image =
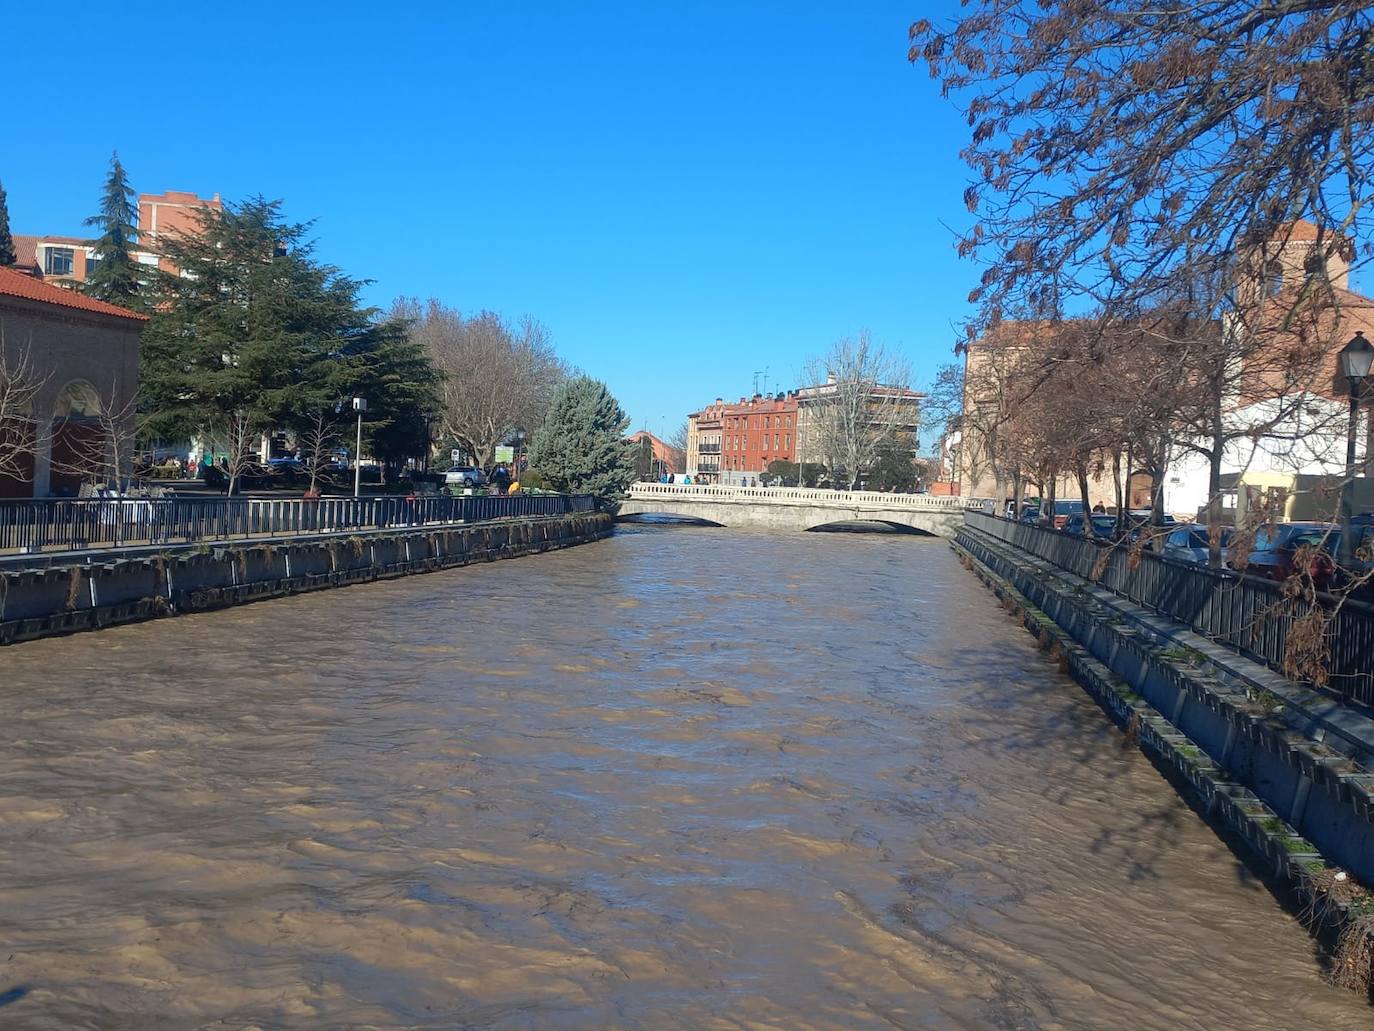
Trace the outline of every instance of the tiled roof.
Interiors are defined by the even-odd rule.
[[[43,282],[9,268],[0,268],[0,297],[9,296],[92,313],[147,322],[148,316],[92,298],[80,293]]]
[[[17,265],[28,267],[37,267],[37,244],[39,240],[38,236],[13,234],[12,238],[15,252]]]

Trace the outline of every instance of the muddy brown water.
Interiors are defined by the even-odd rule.
[[[472,1027],[477,1028],[1354,1028],[1374,1025],[1374,1009],[1321,982],[1321,957],[1297,921],[1019,629],[938,540],[642,527],[563,552],[13,647],[0,655],[0,1028]]]

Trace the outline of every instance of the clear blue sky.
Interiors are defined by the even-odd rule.
[[[539,317],[568,361],[608,382],[638,426],[671,431],[694,407],[751,392],[754,371],[768,369],[771,389],[793,385],[808,357],[862,328],[907,354],[923,387],[950,354],[976,268],[955,258],[950,229],[968,222],[960,200],[968,175],[956,154],[968,131],[925,72],[905,61],[907,25],[932,9],[917,0],[526,2],[519,0],[312,5],[248,0],[228,6],[142,3],[113,12],[107,3],[68,3],[59,16],[32,3],[9,5],[3,17],[11,94],[0,135],[0,168],[15,232],[73,234],[94,209],[111,150],[117,148],[139,191],[281,197],[291,219],[315,219],[320,258],[373,282],[366,299],[384,307],[397,295],[435,296],[456,307]]]

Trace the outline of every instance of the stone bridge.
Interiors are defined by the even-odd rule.
[[[982,504],[955,497],[933,497],[929,495],[839,491],[805,488],[702,486],[639,482],[632,485],[617,513],[619,518],[647,515],[665,515],[705,521],[722,526],[802,531],[829,525],[852,522],[883,523],[893,527],[936,536],[951,537],[963,526],[966,508],[982,509]]]

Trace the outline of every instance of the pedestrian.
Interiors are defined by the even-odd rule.
[[[1096,514],[1105,514],[1106,510],[1105,506],[1100,500],[1092,507],[1092,512]]]
[[[492,472],[491,481],[496,493],[501,494],[505,493],[511,481],[511,476],[504,464],[498,464],[497,468]]]

